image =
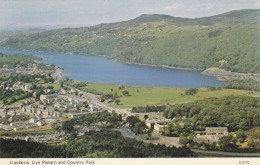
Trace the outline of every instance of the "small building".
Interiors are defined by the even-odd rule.
[[[42,113],[42,109],[37,109],[36,112],[37,115],[41,115]]]
[[[29,141],[30,137],[28,136],[26,136],[25,139],[26,142]]]
[[[53,116],[57,117],[61,117],[62,116],[61,112],[55,111],[53,112]]]
[[[23,107],[19,110],[22,112],[26,112],[26,107]]]
[[[74,105],[68,104],[63,107],[68,110],[69,110],[69,109],[74,107],[72,106]]]
[[[45,122],[42,120],[38,121],[36,124],[38,125],[36,126],[41,126],[45,125]]]
[[[53,116],[47,116],[45,120],[48,121],[52,122],[56,122],[57,120],[57,118]]]
[[[91,104],[89,104],[90,110],[91,111],[98,111],[102,109],[98,106]]]
[[[89,114],[89,112],[83,112],[79,113],[68,113],[68,118],[74,118],[79,117],[83,115]]]
[[[40,99],[41,101],[45,100],[49,100],[47,101],[50,102],[54,101],[54,99],[58,96],[55,94],[51,94],[53,95],[40,95]]]
[[[52,112],[47,110],[42,110],[42,115],[46,117],[47,116],[53,115],[52,114]]]
[[[26,126],[16,126],[18,127],[14,127],[13,130],[15,131],[23,129],[26,129]]]
[[[39,120],[35,117],[34,117],[30,119],[29,118],[29,123],[35,123]]]
[[[31,90],[33,86],[33,85],[29,83],[25,83],[22,87],[22,90],[25,91],[31,91]]]
[[[4,123],[6,121],[6,117],[1,117],[0,119],[0,123]]]
[[[88,109],[84,108],[82,108],[81,107],[80,112],[88,112]]]
[[[10,123],[10,126],[16,126],[24,124],[24,122],[22,121],[17,121],[19,122],[14,122]]]
[[[158,133],[163,133],[164,132],[166,127],[167,127],[167,125],[155,124],[154,127],[154,131]]]
[[[63,105],[61,103],[57,102],[53,105],[53,107],[58,109],[63,108]]]
[[[34,116],[38,119],[36,120],[41,120],[43,117],[43,115],[39,114],[40,115],[36,115]]]
[[[67,94],[67,91],[63,89],[62,88],[59,92],[60,95],[64,95]]]
[[[35,123],[28,123],[30,124],[26,124],[25,126],[28,130],[28,128],[36,127],[38,125]]]
[[[16,111],[14,110],[9,110],[7,113],[7,114],[12,116],[16,116]]]
[[[13,122],[14,121],[18,121],[23,119],[23,116],[21,115],[18,116],[18,115],[14,116],[11,116],[8,120],[8,121]]]
[[[79,111],[76,109],[70,109],[69,112],[72,113],[77,113]]]
[[[4,118],[7,116],[5,113],[0,113],[0,115],[3,119]]]

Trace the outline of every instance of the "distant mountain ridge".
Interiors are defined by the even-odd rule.
[[[21,34],[7,37],[0,42],[1,47],[13,49],[21,49],[41,51],[68,52],[66,53],[82,54],[103,55],[121,62],[176,67],[180,67],[203,70],[210,67],[217,67],[236,72],[256,73],[260,73],[260,9],[249,9],[245,10],[237,10],[213,16],[198,18],[183,18],[160,14],[144,14],[131,20],[113,23],[104,23],[90,27],[58,29],[30,34]]]

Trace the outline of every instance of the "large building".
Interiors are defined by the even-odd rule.
[[[228,131],[227,127],[206,127],[205,131],[194,131],[194,134],[199,135],[228,135]]]
[[[205,129],[206,135],[228,135],[228,131],[227,127],[206,127],[206,131]]]
[[[194,131],[194,139],[192,139],[196,142],[205,142],[207,143],[218,142],[220,137],[227,135],[228,135],[228,131],[227,127],[206,127],[205,131]]]
[[[172,120],[171,119],[161,118],[159,119],[147,119],[145,122],[148,128],[153,129],[155,132],[160,133],[164,132],[164,131],[167,126],[166,124],[170,122],[172,122]]]

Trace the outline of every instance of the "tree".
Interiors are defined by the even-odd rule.
[[[127,117],[127,119],[128,123],[129,121],[130,127],[134,128],[136,123],[141,121],[139,119],[139,118],[135,116],[131,116]]]
[[[78,95],[78,91],[73,92],[76,94],[74,95]]]
[[[47,88],[48,89],[52,89],[55,88],[51,85],[48,85]]]
[[[185,89],[185,94],[188,95],[193,95],[197,93],[198,93],[198,89],[196,88],[191,88],[186,90]]]
[[[130,96],[129,91],[125,90],[121,93],[125,96],[129,96],[129,94]]]
[[[117,105],[122,101],[120,99],[116,99],[115,102]]]
[[[172,136],[173,128],[172,129],[173,125],[172,123],[168,123],[166,128],[165,129],[165,135],[170,136]]]
[[[62,130],[66,131],[67,132],[71,132],[73,130],[73,126],[72,122],[68,121],[66,121],[62,123]]]
[[[233,146],[231,144],[232,140],[232,135],[228,135],[226,136],[222,136],[219,140],[219,142],[218,142],[221,149],[226,150],[227,150]]]
[[[153,129],[148,129],[147,134],[148,135],[150,140],[151,140],[152,134],[153,133]]]
[[[141,134],[145,132],[145,130],[147,127],[145,124],[145,122],[139,122],[135,123],[133,131],[138,134]]]
[[[148,114],[144,115],[144,120],[147,120],[148,119],[148,115],[146,115]]]
[[[181,133],[180,135],[179,142],[184,145],[188,145],[186,144],[193,142],[193,135],[191,134],[185,133]]]
[[[64,86],[64,81],[62,80],[60,80],[59,83],[60,88],[63,88]]]
[[[69,134],[68,138],[70,141],[75,140],[73,139],[77,138],[77,134],[75,130],[74,130]]]

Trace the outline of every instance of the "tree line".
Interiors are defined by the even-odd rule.
[[[196,155],[185,147],[178,148],[172,147],[167,147],[164,145],[157,145],[145,143],[134,139],[126,138],[122,137],[119,131],[106,130],[102,130],[97,132],[93,131],[87,132],[84,136],[69,140],[66,144],[60,145],[49,145],[45,143],[31,142],[27,142],[23,140],[0,139],[0,157],[3,158],[44,158],[75,158],[84,157],[88,158],[92,157],[97,158],[124,158],[165,157],[193,157]]]

